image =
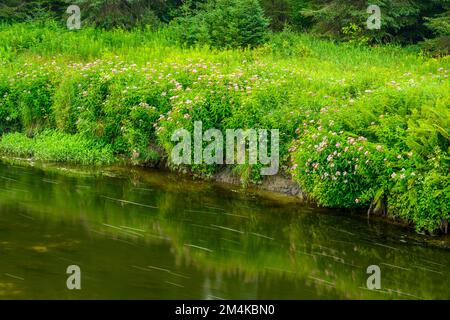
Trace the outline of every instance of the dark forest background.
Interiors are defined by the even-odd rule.
[[[247,38],[254,33],[256,38],[270,29],[275,32],[284,30],[310,32],[321,36],[348,41],[366,42],[370,44],[381,43],[420,44],[429,49],[447,54],[450,46],[450,0],[374,0],[370,1],[356,0],[341,1],[337,0],[211,0],[194,1],[190,0],[61,0],[54,1],[41,0],[3,0],[0,4],[0,20],[7,23],[21,21],[54,19],[63,22],[67,17],[66,9],[71,4],[80,5],[83,23],[106,29],[146,27],[156,28],[165,24],[176,25],[190,34],[183,39],[188,43],[202,41],[214,34],[226,33],[233,39],[233,29],[251,26]],[[366,11],[370,3],[381,7],[382,19],[382,30],[367,30],[366,21],[369,15]],[[253,45],[251,38],[249,43],[244,41],[244,45]]]

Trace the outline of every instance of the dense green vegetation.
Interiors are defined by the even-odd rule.
[[[120,158],[144,165],[167,159],[175,145],[170,138],[176,128],[192,130],[194,121],[203,121],[203,129],[253,128],[280,129],[281,172],[292,176],[318,204],[329,207],[368,209],[368,213],[388,214],[414,223],[418,230],[434,231],[447,224],[450,212],[449,146],[450,136],[448,33],[449,1],[432,1],[426,4],[419,1],[377,1],[383,12],[383,29],[368,31],[365,27],[367,15],[365,2],[351,1],[343,5],[333,0],[278,1],[237,0],[191,1],[124,1],[120,0],[78,1],[83,13],[83,29],[72,32],[63,27],[67,3],[63,1],[7,1],[0,6],[0,130],[0,153],[11,156],[89,164],[111,163]],[[235,165],[233,169],[245,183],[261,181],[259,166]],[[223,168],[218,165],[198,165],[172,168],[210,177]],[[317,35],[345,40],[339,42],[321,39]],[[299,34],[292,30],[310,30],[311,34]],[[421,46],[399,46],[407,43],[420,43]]]
[[[212,49],[207,46],[184,47],[173,41],[173,34],[166,30],[104,31],[88,28],[75,32],[66,31],[53,23],[4,25],[0,33],[0,134],[4,135],[0,143],[0,149],[3,154],[82,163],[109,163],[119,156],[144,164],[169,154],[174,145],[170,138],[175,128],[192,129],[194,120],[202,120],[204,128],[253,128],[280,129],[282,170],[291,174],[319,204],[330,207],[371,208],[370,212],[387,213],[415,223],[418,229],[433,231],[449,218],[450,189],[449,168],[450,115],[449,104],[448,57],[430,58],[415,49],[392,46],[370,47],[353,44],[339,44],[289,32],[271,35],[268,43],[252,50]],[[241,165],[235,169],[245,180],[260,180],[258,168]],[[197,165],[187,169],[202,175],[210,175],[220,170],[221,166]]]
[[[5,135],[0,142],[0,154],[4,155],[17,156],[23,158],[32,158],[36,160],[75,163],[86,165],[99,164],[107,164],[116,161],[111,148],[108,146],[102,146],[91,140],[87,139],[79,134],[71,135],[56,131],[49,130],[45,130],[36,134],[33,138],[29,138],[25,135],[21,133],[13,133]]]
[[[78,4],[81,9],[83,24],[108,29],[119,27],[124,28],[153,28],[166,23],[182,24],[185,28],[180,34],[187,43],[200,41],[216,45],[255,45],[255,39],[260,40],[259,36],[265,34],[261,28],[265,23],[261,13],[263,9],[272,30],[279,31],[287,29],[313,32],[317,35],[364,43],[418,43],[434,54],[449,54],[450,42],[450,0],[374,0],[369,2],[357,0],[344,1],[336,0],[163,0],[61,0],[54,1],[44,0],[4,0],[0,5],[0,21],[23,21],[52,18],[65,22],[68,15],[65,11],[69,5]],[[380,30],[368,30],[365,25],[369,15],[367,11],[369,4],[380,6],[382,26]],[[251,35],[245,31],[250,21],[254,32],[259,29],[249,43],[243,43],[242,39]]]

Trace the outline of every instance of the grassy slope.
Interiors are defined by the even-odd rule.
[[[162,147],[168,155],[173,145],[170,139],[173,130],[181,127],[192,129],[193,120],[203,120],[203,128],[276,128],[281,130],[281,153],[283,169],[291,174],[322,205],[333,207],[372,207],[373,211],[385,211],[415,223],[418,229],[436,230],[449,216],[450,190],[448,157],[450,118],[449,104],[448,57],[439,60],[422,56],[412,48],[384,47],[373,48],[357,47],[323,41],[306,35],[283,34],[274,36],[269,44],[253,51],[215,50],[205,47],[181,48],[165,30],[154,33],[113,31],[103,32],[91,29],[69,32],[51,24],[45,27],[23,24],[0,28],[0,132],[17,131],[34,134],[45,128],[79,136],[101,148],[105,146],[138,162],[145,162],[155,158],[155,151],[148,147],[149,141]],[[259,179],[257,167],[240,166],[235,169],[246,179]],[[198,173],[212,174],[218,167],[205,165],[190,168]],[[8,153],[14,153],[14,140],[8,139]],[[0,150],[5,153],[5,140],[0,143]]]

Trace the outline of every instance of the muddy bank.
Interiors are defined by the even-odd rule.
[[[255,183],[250,183],[245,187],[254,190],[273,192],[295,197],[302,202],[311,202],[311,200],[301,188],[298,183],[294,181],[284,173],[280,173],[273,175],[263,176],[262,181]],[[203,179],[220,183],[243,186],[243,182],[240,176],[229,167],[225,167],[213,176],[199,176]],[[168,170],[173,171],[168,164],[167,157],[161,148],[154,145],[151,147],[159,153],[159,160],[147,162],[144,166],[145,167]],[[184,175],[198,176],[186,169],[178,172]]]
[[[302,201],[307,201],[307,195],[303,192],[298,184],[289,178],[282,174],[279,174],[271,176],[265,176],[261,182],[257,184],[253,183],[249,185],[250,188],[265,191],[280,193],[287,195],[296,197]],[[212,177],[212,180],[218,182],[236,185],[242,184],[240,177],[229,168],[226,168]]]

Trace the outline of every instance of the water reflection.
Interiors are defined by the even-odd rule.
[[[253,194],[242,194],[220,186],[183,179],[170,174],[132,169],[111,168],[102,172],[73,173],[69,170],[46,170],[0,163],[0,298],[51,298],[74,299],[81,298],[164,299],[292,299],[335,298],[339,299],[450,298],[449,281],[450,251],[424,246],[421,238],[403,228],[374,222],[367,224],[364,220],[333,212],[304,206],[288,201],[276,201]],[[71,264],[80,265],[82,272],[82,291],[66,290],[66,267]],[[382,269],[382,288],[379,292],[366,289],[366,267],[375,264]]]

